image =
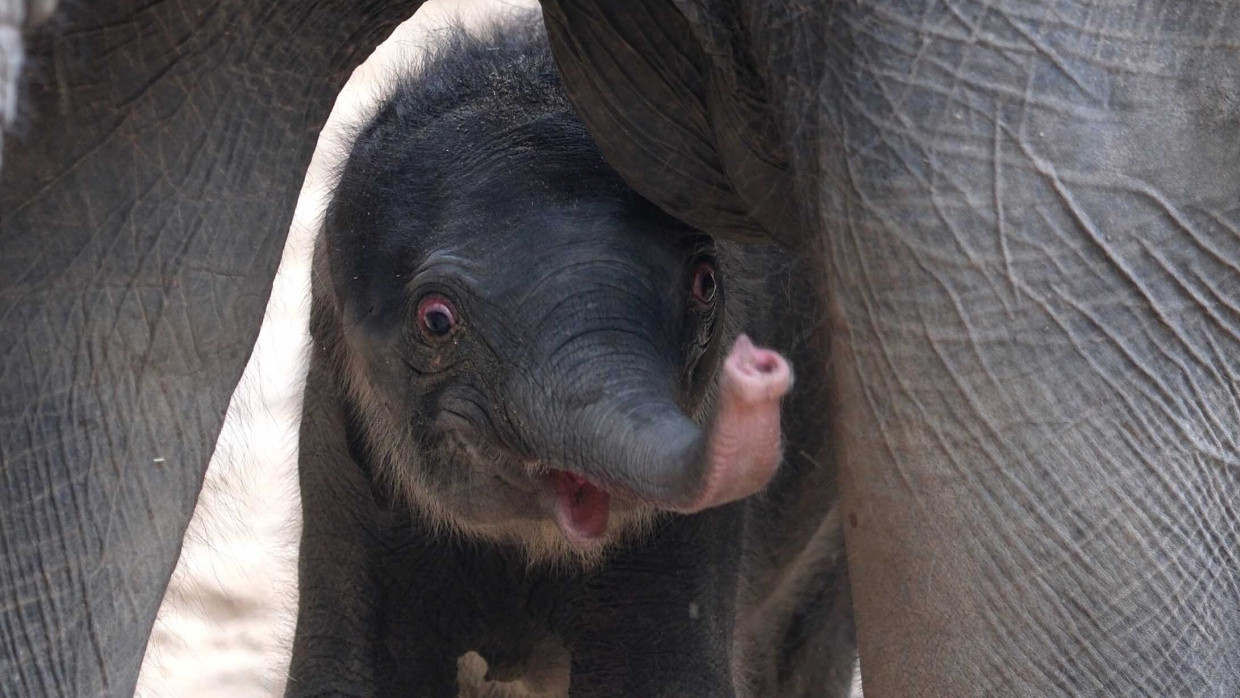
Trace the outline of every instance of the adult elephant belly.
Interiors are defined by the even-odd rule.
[[[597,87],[624,77],[582,34],[644,46],[623,20],[584,12],[572,2],[550,3],[558,53],[587,67],[565,72],[575,99],[612,162],[640,189],[644,166],[656,167],[672,144],[706,144],[681,188],[647,193],[673,211],[702,183],[730,182],[733,199],[715,208],[722,225],[736,230],[735,211],[748,208],[755,220],[772,218],[749,193],[752,157],[705,126],[726,117],[716,95],[728,88],[783,134],[764,160],[793,179],[803,230],[773,230],[821,261],[820,289],[830,300],[836,436],[844,482],[846,533],[867,695],[1117,694],[1234,695],[1240,692],[1239,497],[1240,355],[1240,9],[1227,2],[1135,2],[1101,7],[1036,3],[958,6],[915,2],[844,3],[763,11],[756,2],[713,14],[689,10],[660,28],[681,38],[676,53],[646,58],[679,100],[610,102]],[[692,136],[673,140],[661,104],[700,109],[698,118],[673,120]],[[602,133],[605,119],[631,124],[622,137]]]

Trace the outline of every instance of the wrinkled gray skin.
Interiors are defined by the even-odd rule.
[[[437,33],[431,53],[360,130],[325,217],[314,263],[311,362],[299,450],[303,503],[299,617],[287,695],[473,695],[484,683],[458,669],[458,657],[476,651],[495,683],[525,687],[540,696],[847,696],[856,657],[834,473],[830,468],[822,396],[821,313],[808,275],[773,248],[714,241],[639,198],[604,162],[562,92],[538,14],[514,17],[471,38],[460,31]],[[685,516],[668,515],[705,479],[676,444],[739,439],[719,425],[735,400],[724,364],[740,330],[805,367],[782,416],[786,458],[761,494]],[[555,521],[566,503],[553,486],[564,470],[575,472],[609,493],[609,520],[598,536],[583,538]],[[448,307],[454,324],[437,335],[423,312]],[[769,407],[780,422],[778,399],[745,403],[744,425]],[[709,273],[709,297],[699,286]]]
[[[920,1],[674,3],[546,1],[554,51],[573,100],[604,155],[634,188],[675,216],[721,239],[776,239],[809,263],[828,311],[830,433],[842,482],[844,526],[866,690],[870,695],[1234,695],[1240,692],[1236,444],[1240,437],[1240,225],[1239,8],[1227,0],[954,4]],[[0,200],[0,357],[0,694],[127,695],[230,394],[250,349],[312,142],[344,77],[417,3],[209,3],[173,2],[72,3],[27,38],[19,138],[6,137]]]

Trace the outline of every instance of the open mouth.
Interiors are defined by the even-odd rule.
[[[566,471],[551,469],[546,476],[555,502],[555,520],[562,533],[572,542],[580,544],[594,543],[606,535],[610,515],[611,495],[583,477]]]

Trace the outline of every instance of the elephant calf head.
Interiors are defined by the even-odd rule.
[[[397,85],[371,122],[360,131],[328,211],[316,259],[316,333],[330,340],[358,442],[374,472],[418,510],[461,531],[519,543],[534,556],[567,555],[589,558],[660,511],[693,512],[748,496],[764,486],[781,461],[780,400],[792,383],[790,364],[776,352],[758,347],[736,331],[745,304],[737,251],[723,250],[709,237],[676,221],[633,192],[604,162],[562,93],[544,38],[511,31],[484,42],[447,38],[419,73]]]

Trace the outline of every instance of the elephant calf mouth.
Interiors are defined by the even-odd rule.
[[[602,487],[577,473],[561,469],[542,469],[544,485],[552,503],[555,523],[568,541],[581,548],[594,548],[606,540],[613,507],[612,496],[619,496],[617,508],[623,510],[632,505],[689,514],[747,497],[762,489],[774,474],[782,458],[780,403],[794,381],[789,363],[777,352],[756,346],[744,335],[739,335],[723,364],[714,414],[705,433],[683,418],[687,437],[652,463],[639,458],[629,463],[622,457],[611,463],[613,477],[605,477]],[[635,472],[671,474],[658,486],[650,486],[649,478],[633,477]]]
[[[604,537],[607,531],[611,507],[611,494],[578,475],[562,470],[551,470],[548,475],[549,484],[555,500],[555,520],[562,533],[572,542],[581,545],[587,545]]]

